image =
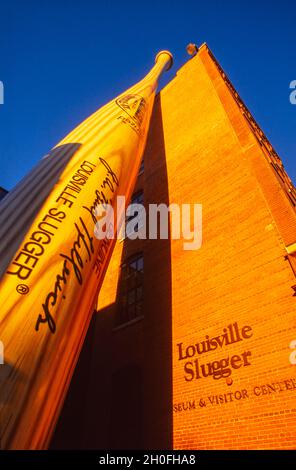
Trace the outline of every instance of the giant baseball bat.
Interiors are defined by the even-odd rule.
[[[0,288],[1,309],[0,314],[0,339],[4,347],[4,364],[0,366],[0,437],[1,447],[7,449],[43,449],[47,448],[58,417],[89,325],[95,303],[115,242],[115,238],[96,238],[94,231],[96,220],[96,208],[110,204],[114,209],[119,224],[124,216],[124,209],[117,207],[117,196],[125,196],[128,201],[135,183],[147,136],[152,108],[158,80],[162,72],[171,67],[172,57],[168,51],[161,51],[157,56],[154,66],[145,78],[96,112],[76,128],[45,156],[37,166],[0,204],[1,264],[3,275]]]

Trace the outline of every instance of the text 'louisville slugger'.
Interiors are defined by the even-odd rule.
[[[0,289],[1,306],[0,317],[0,339],[4,346],[5,363],[0,366],[0,440],[2,449],[43,449],[47,447],[55,425],[85,337],[100,287],[115,243],[115,239],[96,239],[94,232],[96,218],[94,210],[96,206],[108,203],[113,205],[116,214],[116,196],[123,195],[129,200],[136,180],[147,136],[152,108],[158,80],[162,72],[171,67],[172,57],[168,51],[161,51],[156,58],[156,64],[144,79],[93,114],[66,137],[6,196],[0,205],[1,265],[3,276]],[[118,221],[123,220],[124,211],[118,211]]]

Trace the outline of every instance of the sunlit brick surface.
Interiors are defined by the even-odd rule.
[[[293,254],[288,262],[286,247],[296,242],[296,221],[294,209],[281,182],[244,116],[242,109],[234,98],[207,48],[203,46],[197,55],[185,64],[170,83],[162,90],[156,101],[145,157],[145,172],[138,178],[137,189],[143,188],[145,202],[199,203],[203,205],[203,244],[199,251],[183,251],[183,240],[118,242],[100,294],[98,311],[87,341],[72,388],[78,390],[79,374],[87,374],[85,397],[82,401],[82,432],[77,446],[102,447],[201,449],[288,449],[296,447],[295,415],[296,369],[290,362],[290,342],[296,338]],[[122,257],[139,251],[144,251],[144,319],[118,330],[113,331],[117,305],[117,284]],[[116,372],[133,364],[141,371],[140,397],[134,397],[127,381],[115,393],[111,378]],[[219,378],[202,375],[201,367],[229,358],[232,362],[231,375]],[[179,361],[180,349],[200,343],[212,340],[211,350]],[[69,399],[75,407],[75,392],[70,390]]]

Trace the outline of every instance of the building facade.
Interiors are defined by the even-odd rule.
[[[183,240],[118,240],[99,296],[98,303],[52,442],[52,448],[143,449],[290,449],[296,447],[295,414],[296,370],[295,361],[296,334],[295,301],[296,241],[295,190],[278,156],[244,104],[207,46],[203,46],[177,73],[176,77],[157,95],[142,167],[135,187],[133,201],[149,203],[200,203],[203,208],[202,247],[197,251],[183,250]]]

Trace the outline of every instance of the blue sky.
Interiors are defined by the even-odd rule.
[[[174,54],[175,64],[161,84],[172,78],[176,71],[188,58],[185,48],[189,42],[202,43],[206,41],[281,157],[291,178],[296,182],[296,105],[289,104],[290,82],[296,79],[296,2],[292,0],[272,1],[182,0],[158,1],[80,0],[4,1],[0,5],[0,80],[4,83],[5,103],[0,106],[0,154],[1,162],[0,185],[10,190],[24,176],[41,157],[72,129],[94,111],[141,78],[151,67],[156,52],[165,48]]]

